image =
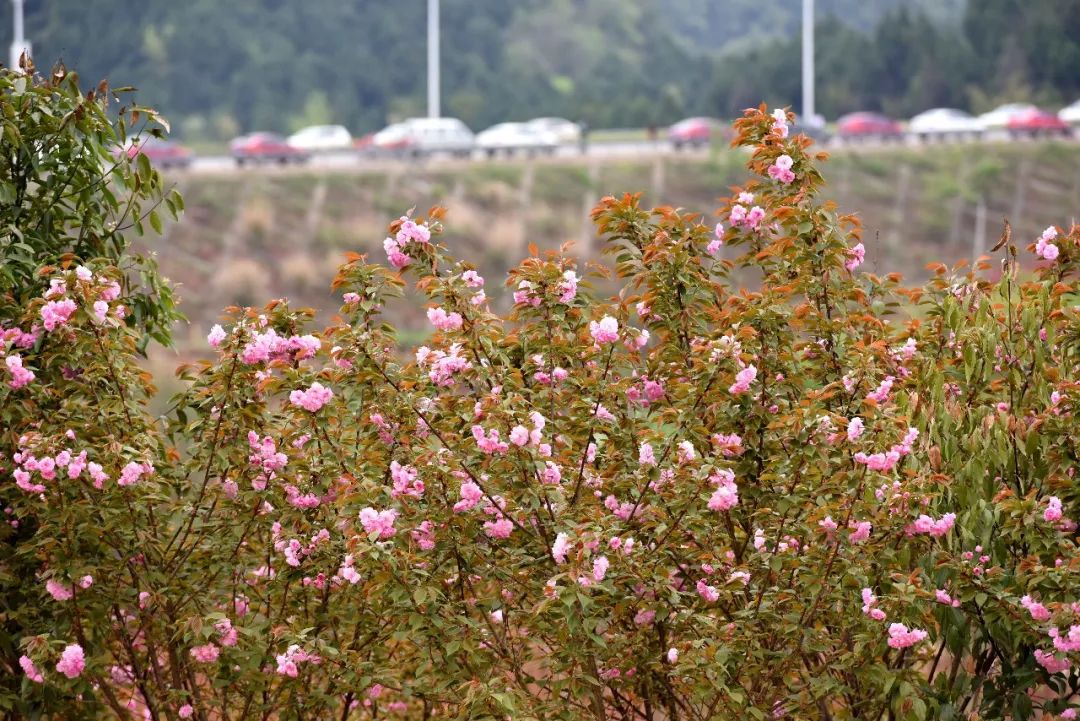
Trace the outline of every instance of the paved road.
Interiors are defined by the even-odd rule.
[[[456,158],[440,156],[418,159],[370,156],[351,151],[335,151],[315,155],[302,164],[290,164],[287,169],[328,170],[346,172],[360,172],[412,166],[435,167],[454,167],[469,163],[519,161],[530,156],[524,153],[518,153],[510,157],[503,155],[491,160],[478,151],[468,158]],[[535,156],[537,162],[563,163],[587,157],[602,160],[650,158],[659,155],[695,157],[706,157],[708,149],[676,149],[666,140],[651,141],[617,141],[590,143],[584,153],[578,146],[562,146],[550,155]],[[825,150],[878,151],[900,147],[934,149],[946,144],[961,144],[972,145],[991,142],[1041,142],[1043,138],[1014,138],[1004,131],[987,133],[980,138],[960,138],[942,141],[924,141],[910,135],[894,140],[865,140],[855,141],[833,138],[818,145]],[[199,156],[193,162],[189,172],[211,174],[279,172],[287,168],[275,164],[265,164],[238,166],[229,155]]]

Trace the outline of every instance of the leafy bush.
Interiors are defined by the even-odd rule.
[[[1072,718],[1080,641],[1075,524],[1080,317],[1075,304],[1080,229],[1039,239],[1040,268],[1022,272],[1010,243],[999,280],[940,269],[927,288],[904,290],[898,277],[862,274],[858,222],[814,198],[823,183],[805,137],[787,137],[786,118],[751,110],[735,126],[756,178],[724,201],[715,230],[694,214],[670,208],[642,209],[635,196],[602,199],[593,216],[608,242],[622,290],[609,301],[592,296],[589,278],[568,254],[533,254],[509,274],[516,304],[506,318],[489,312],[480,276],[439,242],[444,211],[394,222],[385,246],[393,270],[354,256],[335,279],[345,303],[333,325],[311,333],[311,314],[276,300],[261,311],[237,308],[207,337],[218,357],[180,371],[192,383],[162,420],[145,412],[151,382],[136,365],[137,332],[117,319],[119,271],[103,259],[71,257],[45,274],[54,289],[21,305],[19,323],[5,333],[17,362],[0,395],[8,477],[21,489],[8,520],[37,529],[17,553],[38,571],[24,591],[35,600],[11,613],[22,629],[23,708],[63,709],[66,718],[140,714],[153,718],[819,718],[824,719],[1031,718],[1037,709]],[[402,296],[407,278],[431,300],[432,341],[404,359],[379,310]],[[735,271],[757,273],[758,290],[732,289],[725,280]],[[33,347],[20,348],[21,330],[46,323]]]

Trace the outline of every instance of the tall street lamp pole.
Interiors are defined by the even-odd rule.
[[[440,115],[440,49],[439,18],[440,0],[428,0],[428,116],[437,119]]]
[[[28,58],[31,54],[31,45],[24,35],[24,17],[23,8],[24,0],[12,0],[13,6],[13,22],[14,36],[13,41],[10,47],[9,67],[16,70],[19,66],[19,59],[24,50]]]
[[[814,0],[803,0],[802,7],[802,115],[805,122],[813,123],[815,114],[814,79]]]

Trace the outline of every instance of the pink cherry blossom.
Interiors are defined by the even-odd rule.
[[[889,626],[888,633],[889,634],[888,645],[892,648],[901,649],[910,647],[926,639],[929,635],[926,631],[919,629],[913,629],[909,630],[904,624],[894,623]]]
[[[397,511],[393,509],[378,511],[370,507],[366,507],[360,511],[359,518],[362,526],[367,534],[377,534],[377,539],[385,539],[393,537],[396,532],[394,525],[398,515]]]
[[[560,564],[566,562],[566,556],[570,546],[568,536],[564,533],[559,533],[556,537],[551,550],[552,556],[555,561]]]
[[[83,648],[78,644],[71,644],[66,646],[56,666],[56,670],[70,679],[79,677],[85,668],[85,662]]]
[[[43,675],[28,656],[22,655],[19,659],[20,666],[29,680],[35,683],[43,683],[44,679]]]
[[[294,406],[302,408],[313,413],[317,412],[330,401],[333,396],[333,392],[330,388],[323,386],[320,382],[315,382],[307,390],[301,390],[297,389],[292,391],[289,396],[290,403]]]
[[[598,322],[593,320],[590,324],[590,333],[592,337],[597,344],[604,344],[614,342],[618,340],[618,323],[616,319],[610,316],[605,316]]]
[[[865,255],[865,247],[861,242],[847,250],[848,260],[843,264],[848,271],[853,271],[864,263]]]
[[[738,395],[748,391],[751,385],[756,378],[757,372],[757,367],[753,365],[749,365],[737,373],[735,377],[735,383],[728,388],[729,392],[734,395]]]

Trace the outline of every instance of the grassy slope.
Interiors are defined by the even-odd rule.
[[[192,320],[190,338],[197,341],[226,304],[259,304],[272,297],[286,296],[298,303],[329,310],[337,307],[326,289],[344,250],[368,252],[381,259],[386,223],[412,206],[421,212],[436,203],[449,207],[447,241],[490,278],[488,295],[499,297],[503,273],[525,255],[530,241],[544,250],[572,239],[586,256],[596,254],[586,220],[588,208],[603,194],[642,190],[646,203],[674,205],[712,215],[718,197],[747,177],[739,155],[725,151],[708,158],[669,157],[661,161],[622,161],[595,165],[567,164],[483,163],[452,169],[399,168],[393,171],[314,174],[310,172],[176,177],[189,209],[181,222],[167,229],[167,242],[153,244],[165,274],[182,284],[183,307]],[[986,247],[995,241],[1004,215],[1012,219],[1017,238],[1024,242],[1050,223],[1069,224],[1080,205],[1080,145],[1035,143],[837,153],[824,167],[829,193],[844,212],[857,212],[863,220],[869,267],[879,272],[899,271],[914,281],[924,276],[925,263],[971,258],[978,196],[986,197]],[[422,308],[413,304],[401,309],[398,322],[422,328]],[[188,330],[179,331],[180,344],[186,345]]]

